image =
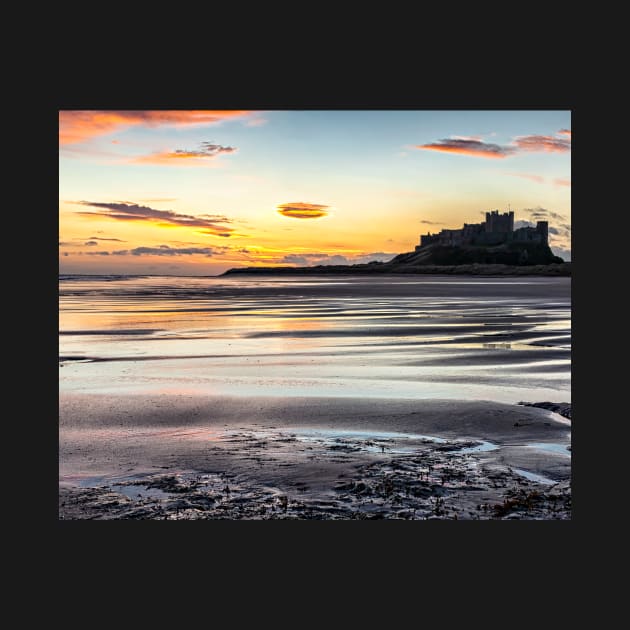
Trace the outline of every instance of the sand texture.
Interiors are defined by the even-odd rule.
[[[60,401],[59,447],[60,474],[59,519],[569,519],[571,512],[571,421],[545,408],[480,401],[246,397],[158,396],[123,396],[64,394]]]

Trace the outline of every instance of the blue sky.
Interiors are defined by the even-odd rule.
[[[382,259],[413,248],[428,225],[451,227],[480,220],[482,211],[513,208],[517,220],[529,220],[529,212],[541,208],[549,212],[550,226],[559,227],[550,244],[561,257],[570,258],[571,190],[571,116],[569,111],[307,111],[236,112],[60,112],[60,244],[60,271],[75,273],[218,273],[234,265],[279,264],[301,257],[311,263],[324,263],[336,256],[355,263],[366,257]],[[209,230],[191,218],[214,216]],[[91,236],[102,240],[85,247]],[[111,243],[125,243],[124,247],[112,248]]]

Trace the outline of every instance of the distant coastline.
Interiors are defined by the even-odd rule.
[[[232,268],[220,275],[298,275],[367,274],[423,274],[446,275],[521,276],[571,276],[571,263],[555,255],[548,244],[548,221],[538,221],[536,227],[528,226],[514,229],[514,211],[502,214],[496,211],[486,213],[486,221],[478,224],[466,224],[460,229],[446,229],[437,234],[420,235],[420,243],[413,251],[400,253],[387,262],[373,261],[366,263],[343,265],[322,265],[298,267],[288,266]]]
[[[534,265],[480,264],[476,263],[457,265],[409,265],[372,262],[372,263],[349,265],[322,265],[307,267],[289,267],[285,266],[271,267],[253,267],[231,268],[220,276],[235,275],[286,275],[293,276],[316,275],[361,274],[407,274],[505,276],[571,276],[571,262]]]

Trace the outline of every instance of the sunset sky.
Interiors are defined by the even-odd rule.
[[[213,275],[238,266],[338,264],[386,260],[416,247],[420,234],[482,221],[487,210],[515,210],[515,222],[548,218],[551,247],[556,254],[570,260],[571,212],[571,116],[569,111],[293,111],[90,111],[59,112],[59,273]]]

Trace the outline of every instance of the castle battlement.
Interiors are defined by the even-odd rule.
[[[500,213],[497,209],[487,213],[485,222],[474,224],[465,224],[461,229],[444,229],[436,234],[428,233],[420,236],[420,244],[415,247],[416,251],[429,244],[437,244],[449,246],[476,245],[491,246],[510,242],[523,243],[536,243],[548,245],[548,221],[538,221],[535,227],[522,227],[514,230],[514,211]]]

